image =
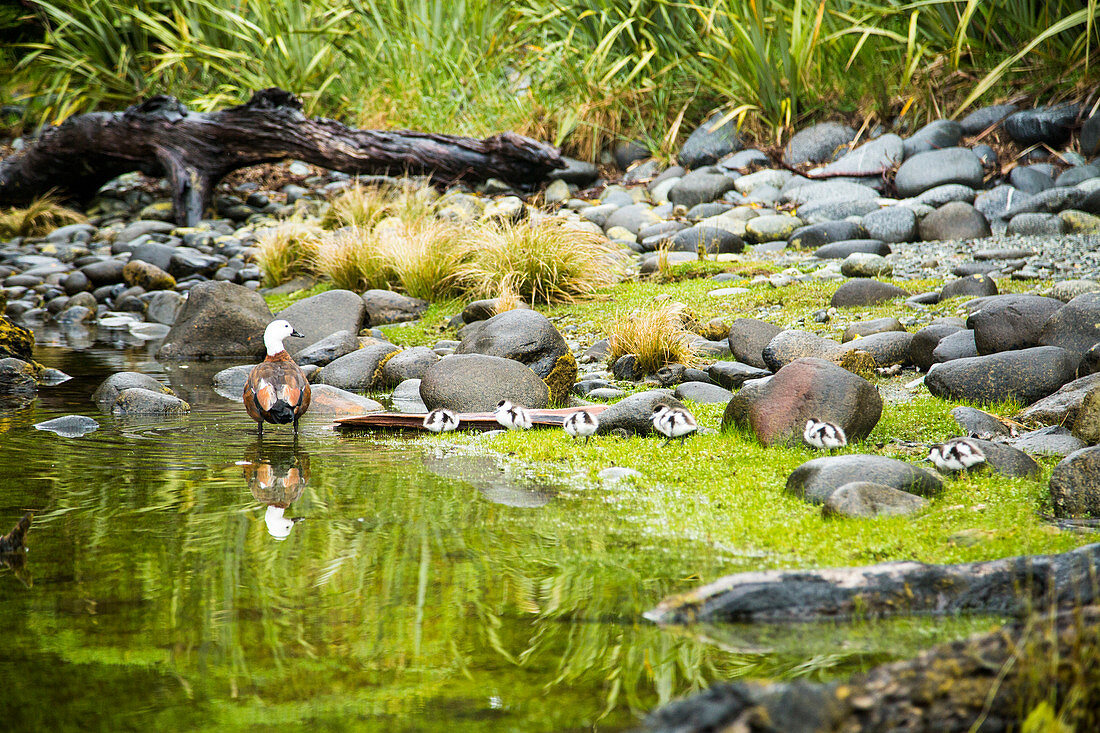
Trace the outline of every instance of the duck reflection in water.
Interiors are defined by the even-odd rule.
[[[302,517],[289,518],[284,515],[290,505],[301,496],[310,479],[310,463],[309,454],[295,446],[278,446],[257,441],[249,450],[241,464],[251,493],[260,502],[267,505],[265,520],[269,534],[275,539],[280,541],[287,538],[296,522],[301,521]]]

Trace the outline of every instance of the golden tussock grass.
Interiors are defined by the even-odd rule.
[[[321,242],[321,231],[318,226],[296,219],[291,219],[269,228],[257,231],[257,244],[258,252],[254,258],[264,274],[264,286],[271,287],[285,282],[296,276],[310,272],[311,263]]]
[[[44,236],[55,228],[88,221],[84,215],[61,205],[52,196],[45,196],[34,201],[25,208],[13,207],[0,211],[0,238],[9,239],[15,237],[35,237]]]
[[[637,309],[614,319],[605,329],[610,347],[609,359],[611,363],[626,354],[636,354],[639,366],[644,373],[652,373],[669,363],[679,363],[690,364],[695,356],[691,345],[693,334],[684,327],[685,307],[678,303],[671,303],[651,308]]]

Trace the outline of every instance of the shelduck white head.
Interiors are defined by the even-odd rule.
[[[289,535],[295,523],[293,520],[284,516],[285,508],[273,505],[269,505],[266,510],[265,515],[265,521],[269,534],[275,539],[280,541],[286,539]]]
[[[273,356],[279,353],[285,349],[283,342],[287,337],[296,337],[301,338],[302,334],[298,333],[287,320],[280,319],[272,322],[266,327],[264,334],[264,341],[268,356]]]
[[[947,442],[941,445],[933,446],[930,450],[927,458],[940,470],[955,472],[969,469],[986,461],[986,457],[980,446],[970,439],[961,438]]]
[[[811,446],[819,449],[832,450],[845,447],[848,441],[845,432],[840,426],[830,422],[810,418],[806,423],[803,434],[804,441]]]

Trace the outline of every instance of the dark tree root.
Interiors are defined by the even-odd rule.
[[[155,96],[120,113],[95,112],[77,116],[48,129],[24,152],[0,162],[0,205],[23,205],[51,191],[65,199],[85,203],[108,181],[131,170],[169,179],[176,220],[180,225],[195,225],[210,206],[213,188],[225,175],[239,168],[292,158],[350,174],[392,174],[425,175],[440,183],[498,178],[520,186],[541,181],[550,171],[564,166],[558,148],[509,132],[482,139],[407,131],[358,130],[325,118],[311,119],[302,114],[300,101],[292,94],[276,87],[259,91],[244,105],[209,113],[192,112],[172,96]]]

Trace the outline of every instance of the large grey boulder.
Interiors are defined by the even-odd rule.
[[[506,311],[478,324],[471,334],[464,337],[456,349],[455,354],[482,354],[515,360],[527,366],[541,378],[546,378],[554,368],[559,358],[570,352],[567,343],[551,322],[544,315],[532,310],[517,309]]]
[[[683,409],[684,405],[667,390],[650,390],[629,396],[614,404],[600,414],[598,433],[604,434],[620,430],[630,434],[647,435],[655,432],[652,423],[652,414],[654,406],[660,403]]]
[[[1063,307],[1063,303],[1056,299],[1033,295],[1005,294],[983,299],[980,309],[971,313],[967,320],[967,327],[973,330],[976,348],[980,355],[1038,346],[1041,332],[1045,323],[1054,313]]]
[[[382,367],[391,356],[399,351],[398,347],[386,342],[378,342],[352,352],[334,360],[320,370],[314,380],[317,384],[325,384],[349,391],[365,391],[380,388],[382,381]]]
[[[136,372],[120,372],[112,375],[102,382],[92,395],[91,400],[104,412],[110,412],[123,391],[130,389],[143,389],[171,396],[176,396],[174,391],[150,376]],[[241,385],[243,391],[243,381]]]
[[[1079,517],[1100,518],[1100,446],[1093,446],[1078,450],[1072,453],[1055,466],[1050,478],[1049,487],[1053,505],[1054,514],[1059,517]]]
[[[1093,292],[1077,296],[1051,315],[1040,331],[1038,342],[1043,345],[1056,346],[1072,352],[1079,359],[1091,348],[1100,341],[1100,293]]]
[[[372,289],[365,292],[362,297],[365,308],[365,317],[362,327],[375,327],[382,325],[417,320],[428,307],[427,301],[387,290]]]
[[[242,286],[222,281],[209,281],[196,284],[188,293],[187,300],[157,353],[157,359],[176,360],[202,360],[220,358],[259,360],[264,356],[263,332],[273,317],[264,299],[256,292]]]
[[[478,354],[456,354],[443,358],[427,369],[421,378],[420,395],[428,410],[444,407],[459,412],[491,412],[502,398],[524,407],[539,409],[548,406],[550,395],[548,387],[534,372],[518,361],[497,356]]]
[[[993,403],[1012,399],[1024,404],[1029,404],[1053,393],[1073,378],[1078,360],[1069,351],[1056,347],[1044,346],[973,357],[957,359],[934,365],[925,376],[925,384],[933,395],[947,399],[966,400],[978,403]]]
[[[308,365],[325,366],[333,361],[358,349],[360,345],[356,332],[347,330],[339,330],[298,351],[293,358],[301,366]]]
[[[357,334],[362,327],[366,310],[362,297],[350,290],[329,290],[299,301],[287,307],[275,315],[276,319],[287,320],[304,338],[290,338],[284,344],[288,352],[293,356],[310,347],[327,337],[341,331]]]
[[[732,323],[727,338],[730,349],[734,357],[744,363],[759,369],[766,369],[767,365],[763,356],[763,350],[783,329],[778,326],[761,320],[746,318],[739,318]]]
[[[861,440],[869,434],[881,417],[883,402],[877,389],[866,380],[828,361],[817,358],[799,358],[780,369],[772,377],[748,383],[728,401],[722,423],[724,429],[734,426],[750,429],[764,445],[800,442],[807,419],[825,420],[843,427],[850,441]]]
[[[943,487],[942,479],[938,474],[918,466],[887,457],[874,455],[840,455],[817,458],[800,465],[788,478],[785,489],[790,494],[816,504],[824,503],[836,489],[853,482],[868,481],[924,497],[931,497],[939,493]]]
[[[383,387],[392,388],[406,380],[419,379],[434,364],[440,360],[440,356],[427,347],[419,346],[403,350],[386,361],[382,368],[381,379]]]

